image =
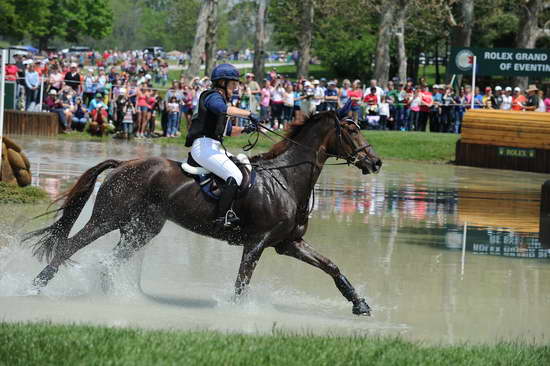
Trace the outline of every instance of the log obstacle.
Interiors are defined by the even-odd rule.
[[[543,248],[550,249],[550,179],[543,184],[542,189],[541,196],[540,219],[539,240]]]
[[[60,131],[60,126],[57,114],[46,112],[27,112],[11,110],[6,110],[4,113],[4,133],[7,135],[23,135],[46,136],[56,136]]]
[[[456,164],[461,165],[488,168],[505,169],[546,173],[550,173],[550,113],[532,112],[525,112],[476,109],[465,112],[461,137],[456,146]]]
[[[32,178],[29,161],[19,145],[9,137],[4,136],[2,142],[1,162],[0,179],[1,182],[16,184],[23,187],[31,184]]]

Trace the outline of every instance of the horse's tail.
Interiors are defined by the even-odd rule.
[[[92,193],[98,176],[106,169],[115,168],[121,165],[122,161],[112,160],[106,160],[83,173],[71,189],[59,196],[52,204],[60,201],[64,199],[64,203],[57,211],[62,211],[61,217],[50,226],[25,234],[22,241],[24,242],[34,238],[39,238],[37,242],[33,244],[33,255],[40,260],[46,259],[49,262],[59,251],[63,249],[63,245],[67,240],[71,230]]]

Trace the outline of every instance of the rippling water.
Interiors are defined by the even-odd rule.
[[[32,258],[30,250],[17,245],[23,219],[44,211],[44,207],[29,208],[0,206],[0,243],[5,243],[0,252],[0,317],[7,320],[27,320],[48,319],[61,322],[81,321],[119,326],[124,325],[160,328],[212,329],[246,332],[270,332],[274,327],[302,332],[349,334],[401,334],[406,337],[434,342],[491,341],[519,338],[543,342],[550,323],[550,253],[538,241],[540,187],[549,175],[438,165],[386,161],[381,174],[363,176],[355,168],[327,166],[316,187],[313,212],[307,239],[315,248],[335,262],[374,309],[374,318],[358,318],[351,315],[351,306],[339,294],[330,278],[317,269],[269,250],[263,256],[253,279],[250,297],[240,304],[231,303],[232,288],[240,258],[240,249],[187,232],[171,224],[126,266],[113,273],[115,286],[107,295],[101,290],[98,273],[109,266],[99,264],[117,240],[118,234],[110,234],[77,253],[74,265],[63,269],[40,296],[29,296],[28,286],[42,265]],[[185,156],[180,147],[140,143],[111,142],[107,144],[20,138],[33,164],[34,181],[54,195],[67,188],[83,170],[107,158],[124,159],[156,155],[177,159]],[[77,225],[82,226],[92,209],[89,204]],[[466,253],[461,255],[465,231]]]

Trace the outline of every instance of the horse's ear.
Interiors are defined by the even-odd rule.
[[[341,108],[337,110],[337,117],[341,119],[346,117],[351,109],[352,100],[350,99],[349,98],[345,105]]]

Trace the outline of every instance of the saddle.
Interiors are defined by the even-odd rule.
[[[195,161],[189,152],[187,160],[182,163],[181,167],[185,175],[193,178],[199,185],[202,191],[206,196],[215,200],[219,200],[221,196],[222,191],[225,181],[208,170]],[[245,154],[240,154],[236,157],[232,156],[230,158],[240,170],[243,176],[243,178],[238,190],[236,198],[244,197],[255,183],[256,179],[256,172],[253,168],[248,158]]]

